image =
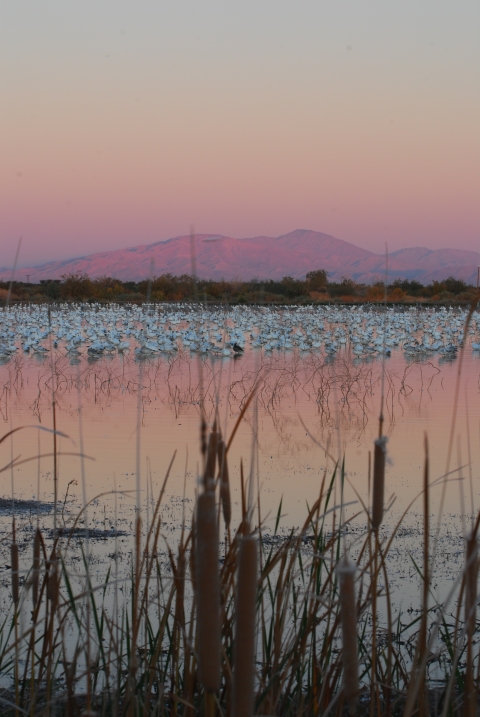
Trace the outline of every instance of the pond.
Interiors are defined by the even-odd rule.
[[[41,524],[48,530],[72,527],[86,499],[93,502],[88,509],[88,525],[100,539],[98,577],[115,535],[128,547],[139,502],[146,523],[168,470],[169,476],[161,511],[163,534],[174,543],[184,521],[189,522],[201,471],[200,428],[202,413],[211,427],[216,416],[221,432],[228,439],[251,393],[255,394],[239,424],[228,455],[234,519],[238,519],[241,504],[240,465],[254,487],[255,515],[266,533],[273,530],[281,502],[281,530],[299,529],[318,494],[324,474],[331,475],[337,461],[343,463],[345,518],[354,516],[369,503],[369,460],[378,431],[383,386],[383,432],[388,438],[385,526],[391,528],[422,489],[425,439],[428,435],[430,464],[432,529],[441,542],[442,588],[448,589],[452,566],[459,560],[470,518],[479,508],[479,389],[480,363],[475,346],[476,313],[462,358],[458,355],[466,312],[366,312],[311,310],[208,312],[203,306],[196,310],[133,310],[100,309],[85,311],[62,309],[58,316],[48,317],[38,309],[27,319],[10,314],[8,325],[18,346],[0,367],[2,432],[23,427],[3,443],[4,464],[17,459],[23,463],[3,472],[1,520],[4,534],[11,532],[12,488],[19,536],[26,531],[22,544],[27,551],[39,499]],[[418,553],[423,526],[421,500],[415,501],[403,521],[392,578],[401,592],[400,601],[415,600],[419,590],[410,556]],[[90,351],[98,342],[99,324],[128,342],[129,350]],[[222,351],[198,352],[191,345],[203,331],[203,337],[215,335]],[[427,351],[425,337],[434,331],[457,350],[447,354],[439,352],[432,335]],[[78,342],[72,353],[72,337],[62,335],[65,325],[83,334],[89,347]],[[42,430],[53,428],[53,399],[55,403],[57,480],[54,486],[53,434]],[[38,329],[35,339],[27,339],[37,350],[27,350],[24,336],[28,322]],[[153,351],[166,334],[176,351]],[[364,530],[365,514],[355,517],[350,530]],[[336,481],[334,499],[340,504],[340,480]],[[85,529],[82,514],[75,530]],[[96,336],[88,336],[94,317]],[[442,510],[439,533],[434,524]],[[53,508],[55,489],[58,503],[55,517]],[[407,587],[402,581],[406,574],[412,578]],[[448,471],[449,481],[440,479]]]

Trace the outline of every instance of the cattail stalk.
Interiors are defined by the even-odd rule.
[[[257,565],[258,561],[257,541],[252,535],[241,537],[239,552],[239,559],[236,604],[236,632],[234,650],[232,717],[252,717],[254,708],[255,649],[256,607],[256,600],[258,573]]]
[[[383,520],[384,506],[385,482],[386,445],[388,437],[384,436],[374,441],[373,487],[372,512],[372,529],[377,532]]]
[[[339,579],[340,609],[342,635],[343,685],[344,695],[350,714],[354,714],[357,705],[359,688],[358,671],[357,619],[355,588],[355,579],[356,565],[345,556],[337,568],[337,572]]]
[[[206,490],[198,499],[197,505],[196,566],[196,589],[198,624],[198,666],[200,679],[206,691],[213,693],[220,688],[220,655],[221,647],[220,624],[220,591],[219,568],[219,545],[215,499],[215,492]]]
[[[376,679],[377,675],[377,592],[379,543],[379,528],[383,520],[384,508],[385,480],[386,446],[387,438],[381,435],[383,423],[383,373],[382,376],[382,409],[380,413],[380,436],[374,442],[373,483],[372,510],[371,523],[374,536],[374,555],[372,589],[372,649],[371,672],[370,711],[370,716],[373,717],[375,709],[375,702],[379,708],[379,696]]]
[[[221,438],[218,443],[219,484],[220,490],[220,497],[224,519],[227,530],[229,529],[231,518],[231,500],[228,465],[227,458],[226,447],[224,442]]]

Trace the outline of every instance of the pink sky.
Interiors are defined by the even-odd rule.
[[[334,6],[316,2],[246,2],[236,8],[219,2],[161,4],[106,0],[100,6],[90,0],[77,4],[35,0],[26,7],[22,2],[3,5],[0,11],[0,60],[2,65],[0,127],[0,265],[12,265],[17,238],[23,234],[22,265],[165,239],[194,229],[234,236],[279,235],[300,227],[325,232],[375,251],[415,245],[480,249],[480,84],[479,3],[454,4],[449,1],[388,3],[347,0]]]

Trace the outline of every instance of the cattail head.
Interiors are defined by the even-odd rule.
[[[47,588],[47,597],[54,607],[58,602],[59,590],[59,581],[57,561],[55,557],[49,561],[47,567],[48,571]]]
[[[39,591],[40,558],[41,540],[41,535],[40,530],[41,529],[37,528],[34,538],[33,553],[33,563],[32,586],[32,594],[33,606],[35,610],[37,604]]]
[[[207,451],[207,426],[204,415],[202,410],[202,414],[200,428],[200,434],[201,450],[202,456],[205,456]]]
[[[257,541],[254,536],[249,535],[241,537],[238,558],[238,574],[236,598],[236,626],[234,652],[232,717],[252,717],[254,710],[255,654],[256,606],[256,599],[258,575],[258,552]]]
[[[476,533],[472,533],[468,538],[466,543],[465,588],[465,619],[467,634],[471,639],[475,630],[476,620],[477,590],[479,562],[478,559],[478,545]]]
[[[374,446],[373,481],[372,518],[372,529],[377,532],[383,520],[384,506],[385,480],[386,446],[387,440],[387,436],[375,439]]]
[[[210,692],[216,692],[220,686],[220,655],[221,647],[220,624],[220,589],[219,566],[219,546],[215,495],[214,491],[206,491],[198,497],[196,521],[196,588],[198,631],[198,662],[199,676],[204,688]]]
[[[218,453],[219,475],[220,497],[225,524],[228,530],[231,519],[231,501],[228,466],[226,448],[224,441],[221,438],[218,442]]]
[[[12,598],[15,605],[19,602],[19,596],[20,592],[19,583],[19,552],[18,545],[14,537],[11,546],[11,566],[12,588]]]
[[[185,569],[186,571],[185,552],[182,544],[179,548],[176,572],[175,575],[176,601],[175,613],[177,622],[183,624],[184,604],[185,580]]]
[[[192,585],[193,592],[196,596],[196,586],[197,564],[197,534],[195,512],[192,517],[192,522],[191,535],[192,539],[191,544],[191,548],[189,556],[189,566]]]
[[[217,449],[218,435],[215,421],[209,437],[206,458],[204,478],[204,486],[205,490],[212,490],[214,486],[217,454]]]
[[[336,568],[339,579],[339,593],[342,636],[343,684],[345,700],[352,715],[355,711],[358,697],[359,686],[358,673],[357,617],[355,587],[355,579],[356,565],[345,556]]]

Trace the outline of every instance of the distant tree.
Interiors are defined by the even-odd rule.
[[[68,298],[80,300],[91,298],[95,295],[95,288],[93,283],[90,279],[87,274],[79,272],[74,273],[69,273],[61,276],[62,282],[60,286],[60,293],[62,298]]]
[[[59,299],[61,296],[61,280],[40,280],[41,293],[54,301]]]
[[[318,292],[326,289],[328,280],[328,272],[323,269],[312,271],[306,274],[306,280],[307,290],[312,292],[314,291]]]
[[[456,295],[466,291],[468,287],[464,280],[454,278],[452,275],[442,282],[445,290],[452,293]]]

